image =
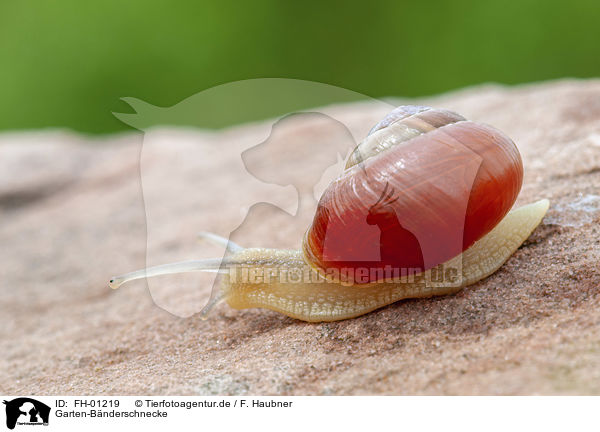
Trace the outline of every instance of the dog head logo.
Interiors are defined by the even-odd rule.
[[[146,267],[172,262],[224,256],[226,246],[206,245],[198,246],[195,239],[200,231],[210,231],[227,239],[242,226],[250,231],[253,210],[279,209],[290,215],[303,214],[314,214],[314,209],[308,212],[308,206],[315,203],[325,186],[343,171],[343,162],[336,164],[337,155],[343,158],[368,132],[371,122],[357,122],[352,115],[332,104],[351,101],[368,103],[370,112],[376,112],[375,119],[393,109],[392,105],[349,90],[317,82],[290,79],[262,78],[227,83],[201,91],[171,106],[159,107],[135,98],[123,98],[135,113],[113,113],[121,121],[143,132],[139,163],[146,227]],[[149,291],[156,305],[177,316],[186,317],[200,311],[206,302],[205,291],[196,289],[200,286],[214,286],[219,273],[190,272],[184,274],[147,280]],[[256,120],[239,134],[234,128],[215,133],[224,127],[242,121]],[[173,231],[168,232],[167,227],[173,227],[181,237],[190,238],[188,242],[172,241]],[[198,224],[194,215],[202,215],[202,223]],[[169,130],[156,125],[169,125]]]
[[[34,399],[22,397],[24,398],[17,398],[10,401],[4,401],[6,413],[6,424],[9,429],[14,429],[17,424],[22,425],[48,425],[50,412],[51,408],[45,404]]]

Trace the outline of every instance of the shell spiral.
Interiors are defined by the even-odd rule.
[[[313,268],[340,280],[358,284],[378,281],[390,270],[404,274],[417,273],[434,267],[460,254],[489,232],[503,219],[514,203],[522,185],[523,169],[520,154],[511,139],[501,132],[489,126],[469,121],[454,112],[419,106],[401,106],[394,110],[373,128],[367,137],[353,151],[341,176],[331,183],[321,197],[314,219],[303,240],[303,257]]]

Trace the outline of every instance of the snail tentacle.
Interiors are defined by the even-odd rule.
[[[198,241],[207,241],[219,246],[224,246],[228,252],[235,252],[239,251],[243,249],[243,247],[234,242],[229,239],[216,234],[209,232],[203,231],[198,233],[197,237]]]
[[[209,258],[211,259],[193,260],[172,263],[146,268],[117,276],[110,280],[109,286],[115,290],[125,283],[133,280],[156,276],[180,273],[200,271],[211,272],[222,272],[221,267],[224,262],[221,258]]]
[[[183,261],[150,267],[117,276],[110,280],[109,285],[112,289],[117,289],[123,284],[130,281],[138,279],[163,275],[200,271],[221,273],[225,271],[222,267],[232,264],[228,260],[219,258],[210,258],[208,259]],[[197,237],[199,241],[208,241],[217,245],[226,247],[226,251],[233,253],[239,252],[245,248],[226,238],[213,233],[203,231],[199,233]]]
[[[228,295],[228,291],[223,289],[213,290],[210,298],[208,303],[203,307],[198,316],[203,320],[207,320],[209,314],[217,305],[226,300]]]

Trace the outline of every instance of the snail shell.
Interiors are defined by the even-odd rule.
[[[307,231],[302,245],[305,260],[318,271],[333,273],[341,280],[357,283],[375,282],[370,277],[354,278],[357,269],[390,266],[395,268],[427,270],[456,256],[492,230],[508,212],[514,203],[522,185],[523,169],[520,155],[514,143],[505,135],[492,127],[472,122],[453,112],[425,107],[398,107],[378,124],[350,156],[344,173],[326,189],[320,201],[312,224]],[[371,245],[378,245],[379,249],[361,259],[361,255]]]

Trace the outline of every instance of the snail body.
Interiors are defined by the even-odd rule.
[[[113,289],[130,280],[181,271],[217,271],[221,273],[219,287],[202,313],[203,318],[218,302],[225,301],[233,308],[267,308],[309,322],[332,321],[356,317],[402,299],[451,294],[492,274],[506,261],[540,223],[549,206],[545,199],[510,212],[521,186],[523,174],[521,158],[513,142],[502,133],[490,127],[467,121],[456,113],[424,107],[404,106],[396,109],[372,129],[368,137],[350,154],[344,173],[327,188],[320,201],[315,217],[304,238],[301,250],[244,248],[212,234],[203,234],[204,238],[226,245],[231,253],[225,260],[198,260],[149,268],[115,278],[109,283]]]

